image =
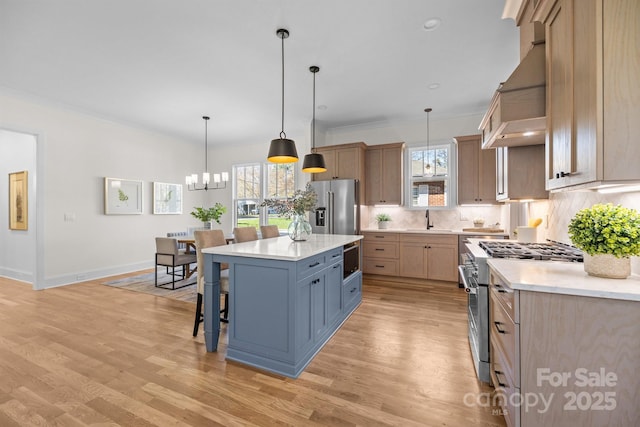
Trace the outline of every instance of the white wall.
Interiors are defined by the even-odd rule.
[[[43,247],[42,282],[34,287],[41,288],[151,267],[153,263],[155,249],[154,236],[202,225],[188,214],[193,206],[199,206],[217,196],[203,192],[185,192],[183,215],[152,215],[152,181],[183,183],[186,172],[199,171],[203,168],[201,145],[96,118],[88,115],[0,93],[0,128],[17,130],[38,135],[37,156],[43,156],[37,167],[39,193],[38,208],[43,220],[37,231]],[[105,176],[145,181],[143,215],[103,215],[103,180]],[[3,156],[3,169],[25,169],[13,160]],[[75,215],[75,222],[64,221],[65,213]],[[16,258],[24,255],[21,250],[15,253]],[[219,162],[213,161],[212,170]],[[24,151],[21,156],[30,155]]]
[[[35,259],[36,235],[36,173],[36,138],[32,135],[0,129],[0,176],[2,180],[0,187],[0,242],[0,275],[10,277],[28,282],[34,282],[36,268]],[[8,195],[8,173],[28,171],[28,230],[10,230],[8,226],[9,222]]]
[[[404,142],[408,144],[426,143],[426,112],[424,120],[391,122],[380,122],[368,124],[328,129],[323,138],[316,140],[316,145],[333,145],[361,141],[369,145],[373,145],[397,142]],[[484,115],[470,115],[451,118],[435,119],[431,114],[429,128],[430,142],[445,140],[449,141],[456,136],[470,135],[479,133],[478,127]]]

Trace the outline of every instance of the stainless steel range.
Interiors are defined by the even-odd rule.
[[[523,243],[507,240],[481,240],[472,239],[466,244],[468,252],[461,256],[462,265],[459,266],[459,272],[468,295],[469,340],[477,375],[480,380],[489,383],[490,379],[489,328],[489,298],[488,291],[489,277],[488,258],[502,258],[529,259],[533,261],[543,261],[547,260],[577,262],[583,262],[582,252],[575,248],[558,242],[536,243]]]

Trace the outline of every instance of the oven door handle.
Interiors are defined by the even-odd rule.
[[[466,274],[467,267],[463,265],[459,265],[458,268],[459,273],[463,283],[465,291],[468,293],[472,294],[476,294],[476,288],[469,285]]]

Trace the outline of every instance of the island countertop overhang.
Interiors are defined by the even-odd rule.
[[[297,261],[303,259],[361,240],[364,236],[358,235],[313,234],[305,241],[293,241],[287,236],[283,236],[275,238],[262,239],[246,242],[208,248],[202,249],[202,253],[215,255],[249,257],[253,258],[274,259],[288,261]]]

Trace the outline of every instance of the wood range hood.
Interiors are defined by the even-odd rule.
[[[479,128],[482,134],[482,149],[544,144],[545,140],[546,121],[545,112],[545,88],[546,84],[545,71],[545,42],[533,42],[530,50],[507,80],[499,85],[491,101],[489,108],[482,121]]]

